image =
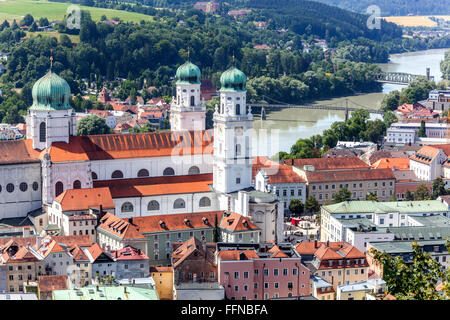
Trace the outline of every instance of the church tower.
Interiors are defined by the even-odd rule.
[[[200,69],[192,63],[188,61],[178,68],[176,74],[176,97],[173,98],[170,111],[170,119],[171,131],[196,130],[205,130],[206,107],[202,101],[200,101]]]
[[[33,149],[44,149],[50,147],[53,142],[69,142],[69,136],[76,135],[76,117],[69,103],[71,92],[68,83],[50,70],[47,74],[38,80],[34,85],[32,90],[33,104],[28,111],[26,119],[27,129],[27,139],[32,139],[32,143]]]
[[[222,74],[220,80],[221,84],[220,95],[220,106],[216,108],[213,118],[214,122],[214,166],[213,173],[214,187],[215,191],[226,194],[251,187],[252,161],[252,152],[251,143],[253,124],[253,117],[250,110],[246,106],[246,75],[241,71],[233,66]]]

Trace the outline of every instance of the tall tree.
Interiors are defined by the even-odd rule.
[[[289,210],[295,215],[301,215],[304,211],[304,204],[298,199],[292,199],[290,202],[289,206]]]
[[[445,183],[441,177],[437,177],[433,182],[432,187],[432,197],[433,199],[437,199],[439,196],[447,194],[446,188],[445,187]]]
[[[373,193],[371,192],[366,195],[366,200],[370,201],[374,201],[378,202],[379,201],[378,197]]]
[[[419,200],[431,200],[431,196],[429,190],[429,188],[422,182],[421,182],[414,193],[414,200],[418,201]]]
[[[351,193],[346,187],[343,187],[337,192],[333,194],[334,203],[338,203],[346,201],[350,201],[351,199],[352,194]]]
[[[422,119],[421,123],[418,133],[418,137],[426,137],[425,121],[423,120]]]
[[[305,212],[310,213],[317,213],[320,209],[320,205],[318,201],[312,195],[308,197],[305,202]]]
[[[106,120],[95,115],[88,115],[80,120],[77,125],[77,135],[81,136],[86,135],[107,134],[111,133],[111,129],[106,125]]]

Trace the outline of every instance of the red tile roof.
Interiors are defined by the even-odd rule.
[[[238,231],[242,231],[259,230],[260,228],[251,222],[249,218],[244,218],[242,215],[232,212],[227,216],[223,215],[223,217],[219,225],[220,225],[221,228],[226,229],[232,232]]]
[[[408,158],[383,158],[375,162],[372,166],[373,168],[378,169],[386,168],[393,169],[395,166],[395,169],[400,170],[409,170],[410,159]]]
[[[221,250],[217,255],[220,260],[226,261],[243,260],[247,260],[258,259],[259,257],[255,250]]]
[[[310,165],[314,166],[314,171],[327,171],[338,170],[361,169],[368,169],[371,167],[358,158],[312,158],[308,159],[285,159],[284,163],[288,165],[292,165],[301,169],[306,165]]]
[[[118,237],[122,239],[145,239],[141,232],[139,232],[137,227],[133,224],[129,223],[128,219],[122,219],[118,217],[111,213],[107,212],[100,220],[100,224],[96,229],[101,229],[113,234]]]
[[[348,243],[344,242],[324,242],[304,241],[296,245],[295,250],[301,255],[310,255],[314,254],[318,259],[323,260],[332,259],[355,258],[365,258],[365,255],[355,247]]]
[[[32,139],[27,139],[25,140],[14,140],[8,141],[6,140],[0,141],[0,164],[16,163],[20,163],[39,162],[41,151],[39,150],[34,150],[32,147]]]
[[[293,171],[292,167],[287,165],[281,164],[271,160],[267,157],[255,157],[253,160],[252,169],[252,173],[253,179],[260,170],[264,170],[268,177],[268,183],[303,183],[306,181]]]
[[[385,180],[396,179],[391,169],[374,169],[370,170],[362,169],[355,169],[348,171],[336,171],[332,172],[326,171],[307,171],[306,176],[309,183],[330,182],[353,181],[376,180]]]
[[[203,257],[211,263],[214,263],[214,258],[215,246],[210,244],[206,246],[205,251],[202,243],[198,238],[192,237],[186,241],[179,246],[173,251],[172,256],[172,262],[173,268],[177,268],[180,264],[191,256],[195,251],[199,256]]]
[[[41,276],[38,276],[38,287],[40,292],[51,292],[54,290],[65,290],[69,289],[69,280],[67,275],[45,275]]]
[[[176,176],[168,176],[144,178],[121,179],[97,181],[94,181],[94,187],[109,187],[113,199],[114,198],[144,196],[158,195],[177,194],[211,192],[209,185],[213,185],[212,174],[197,174],[199,175]]]
[[[92,245],[92,237],[89,235],[73,235],[69,236],[47,236],[43,239],[48,238],[54,240],[58,243],[61,243],[69,247],[70,247],[76,244],[82,247],[88,247]],[[36,237],[9,237],[11,238],[4,237],[0,237],[0,247],[2,247],[10,241],[14,241],[20,246],[25,246],[29,244],[32,246],[36,246]]]
[[[103,253],[103,251],[99,244],[96,242],[89,248],[88,249],[89,252],[94,261]]]
[[[127,246],[117,251],[112,251],[112,254],[116,261],[131,260],[146,260],[150,259],[148,257],[142,250],[134,248],[131,246]]]
[[[410,159],[419,162],[427,164],[431,163],[432,160],[437,156],[439,152],[440,147],[439,149],[437,146],[424,146],[418,150]]]
[[[61,194],[53,200],[57,202],[61,205],[62,211],[71,211],[88,210],[90,207],[95,208],[99,208],[101,204],[104,209],[114,209],[115,207],[109,188],[104,187],[102,188],[70,189],[66,190]]]
[[[75,245],[69,249],[70,253],[72,254],[74,262],[75,261],[83,261],[90,262],[89,258],[88,257],[85,253],[82,248],[81,248],[77,245]]]
[[[204,212],[180,214],[169,214],[150,216],[132,218],[132,223],[137,226],[138,230],[143,233],[180,230],[200,228],[214,228],[215,215],[220,222],[224,211],[214,211],[212,212]]]
[[[50,154],[52,162],[64,162],[73,161],[96,160],[121,159],[130,158],[155,157],[177,155],[213,154],[213,130],[207,130],[205,131],[163,132],[142,133],[128,134],[114,134],[83,136],[71,136],[69,139],[69,144],[62,142],[54,142],[50,148]]]

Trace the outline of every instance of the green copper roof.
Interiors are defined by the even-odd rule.
[[[325,210],[332,214],[342,214],[365,213],[390,213],[394,212],[405,213],[411,213],[444,212],[448,211],[448,206],[438,200],[429,200],[425,201],[403,201],[387,202],[365,201],[348,201],[321,207]]]
[[[70,97],[71,93],[70,88],[67,82],[62,78],[57,75],[50,70],[47,74],[35,82],[32,90],[33,104],[30,109],[35,110],[64,110],[71,109],[69,102]]]
[[[159,300],[157,293],[153,288],[142,288],[127,286],[125,291],[125,286],[99,286],[98,291],[96,287],[91,285],[90,286],[83,287],[78,290],[73,289],[65,290],[54,290],[53,293],[54,300]]]
[[[220,92],[221,91],[246,91],[246,75],[241,71],[235,67],[233,67],[223,72],[220,78],[221,86]]]
[[[201,73],[199,68],[194,64],[188,61],[182,65],[177,69],[176,76],[177,80],[176,84],[200,84],[200,79]]]

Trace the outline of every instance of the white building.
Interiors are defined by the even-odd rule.
[[[387,129],[386,137],[386,141],[390,143],[397,143],[401,144],[414,143],[415,139],[415,135],[416,133],[414,129],[400,128],[395,127],[391,126],[391,127]]]

